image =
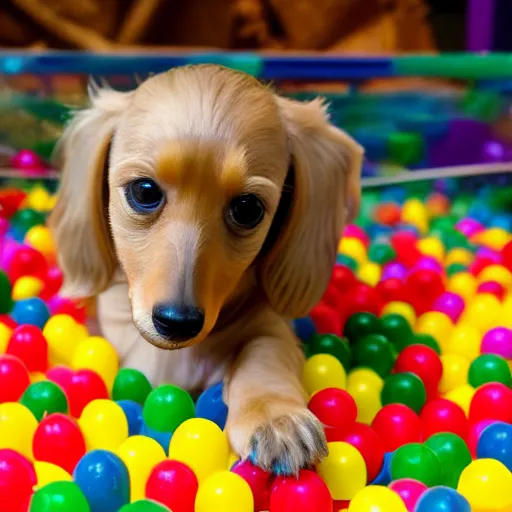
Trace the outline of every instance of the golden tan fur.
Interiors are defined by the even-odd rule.
[[[329,123],[325,108],[320,100],[304,104],[280,97],[251,77],[221,67],[206,65],[176,69],[150,78],[131,93],[123,93],[92,87],[90,108],[77,114],[64,134],[59,149],[64,174],[59,199],[50,223],[56,238],[65,279],[64,293],[73,297],[98,296],[99,319],[105,336],[117,347],[123,365],[143,370],[154,384],[168,381],[194,391],[224,379],[225,399],[229,408],[227,430],[233,449],[243,457],[251,456],[261,467],[293,473],[316,462],[327,450],[322,427],[307,409],[301,382],[303,355],[289,326],[289,319],[306,314],[320,298],[330,278],[338,242],[348,213],[357,211],[362,150],[352,139]],[[151,322],[152,306],[163,300],[199,303],[205,314],[204,326],[198,335],[177,352],[178,344],[161,338]],[[244,236],[234,236],[226,227],[224,215],[229,200],[239,193],[256,193],[267,205],[262,224]],[[166,193],[166,203],[158,214],[141,217],[129,208],[122,190],[131,181],[142,176],[154,179]],[[291,206],[273,246],[261,252],[281,199],[283,189],[292,195]],[[293,164],[293,186],[284,185],[289,165]]]

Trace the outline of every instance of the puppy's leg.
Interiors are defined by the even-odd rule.
[[[290,334],[283,338],[267,337],[259,337],[249,342],[238,356],[226,378],[225,396],[229,409],[228,419],[226,428],[233,449],[244,459],[248,458],[260,467],[278,474],[296,474],[301,468],[312,466],[328,453],[323,427],[317,419],[306,407],[306,399],[301,383],[301,376],[304,359],[302,352]]]

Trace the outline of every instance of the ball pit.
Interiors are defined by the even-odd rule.
[[[308,317],[293,321],[307,358],[302,381],[309,396],[308,407],[324,424],[330,453],[320,464],[292,476],[274,476],[233,454],[224,431],[228,410],[222,399],[222,383],[205,390],[195,402],[186,391],[168,383],[153,388],[146,377],[134,369],[119,367],[118,356],[106,339],[88,334],[84,307],[57,294],[62,282],[50,233],[42,224],[55,199],[41,184],[27,190],[11,187],[0,189],[0,232],[0,509],[12,512],[252,512],[466,512],[511,511],[512,474],[512,224],[506,214],[492,206],[492,184],[477,191],[477,206],[454,195],[457,188],[447,179],[423,185],[424,200],[419,200],[418,189],[399,186],[378,193],[370,190],[362,198],[374,206],[345,230],[330,284],[324,296]]]

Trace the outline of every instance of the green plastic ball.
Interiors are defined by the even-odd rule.
[[[419,443],[409,443],[398,448],[392,456],[390,466],[390,472],[392,481],[404,478],[410,478],[422,482],[429,487],[440,485],[442,481],[442,470],[440,458],[427,446]]]
[[[90,512],[90,507],[84,495],[78,486],[74,482],[68,481],[58,481],[46,485],[35,492],[32,498],[30,506],[30,512]]]
[[[352,367],[367,367],[373,369],[380,377],[385,378],[390,373],[395,361],[395,355],[391,344],[386,337],[380,334],[370,334],[359,340],[353,347],[352,352]]]
[[[468,268],[466,265],[459,263],[453,263],[446,268],[446,273],[448,277],[452,277],[454,275],[458,273],[465,272],[467,272]]]
[[[471,363],[468,374],[468,381],[470,385],[476,388],[484,384],[492,382],[499,382],[509,387],[512,382],[510,367],[505,359],[495,354],[482,354]]]
[[[143,408],[143,417],[147,426],[159,432],[173,432],[183,422],[195,416],[195,408],[194,403],[191,397],[185,390],[173,385],[161,385],[149,393]]]
[[[169,509],[163,505],[156,502],[149,500],[143,499],[123,506],[118,512],[169,512]]]
[[[4,272],[0,271],[0,314],[8,314],[12,309],[13,305],[12,294],[12,290],[10,282],[8,277]]]
[[[406,318],[399,314],[391,313],[393,314],[386,314],[380,318],[380,328],[382,333],[394,346],[396,351],[400,352],[408,345],[413,334],[412,329]]]
[[[439,345],[435,338],[432,335],[424,333],[414,333],[410,340],[409,345],[417,344],[421,344],[427,346],[431,348],[439,355],[441,355],[441,350]]]
[[[26,208],[24,209],[18,210],[12,218],[11,221],[12,226],[16,228],[23,234],[24,234],[31,228],[37,225],[41,225],[45,223],[45,215],[42,213],[30,208]]]
[[[60,386],[50,381],[45,380],[33,383],[28,386],[19,401],[30,410],[39,422],[48,414],[57,413],[68,413],[68,403],[66,395]]]
[[[342,339],[333,334],[316,334],[308,345],[307,355],[312,356],[318,354],[330,354],[337,358],[343,366],[347,372],[350,370],[350,348],[346,339]]]
[[[433,435],[426,440],[425,445],[429,447],[437,456],[441,462],[442,474],[442,480],[440,484],[451,487],[456,489],[462,471],[471,463],[472,459],[468,446],[462,438],[455,434],[446,432],[442,432]]]
[[[368,253],[368,258],[372,261],[382,265],[387,263],[393,260],[396,256],[396,252],[392,246],[387,244],[381,243],[372,243],[369,248]]]
[[[146,376],[137,370],[128,368],[121,368],[118,372],[115,378],[113,386],[112,395],[113,400],[117,401],[127,399],[139,403],[140,405],[144,405],[146,398],[153,389]]]
[[[356,260],[349,256],[344,254],[338,254],[336,260],[337,264],[345,266],[349,268],[353,271],[357,271],[358,267],[358,264]]]
[[[424,384],[418,376],[410,372],[404,372],[391,375],[386,378],[381,393],[381,399],[382,405],[395,404],[403,404],[409,407],[418,413],[421,411],[426,401],[426,392]]]
[[[378,319],[374,314],[366,312],[358,312],[349,317],[345,325],[344,332],[344,336],[347,337],[351,344],[355,344],[361,339],[370,334],[376,334],[380,333],[380,323]]]

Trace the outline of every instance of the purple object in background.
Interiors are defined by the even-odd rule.
[[[453,322],[457,322],[461,314],[463,313],[465,305],[464,300],[458,295],[454,293],[450,292],[445,292],[436,299],[433,305],[432,310],[441,312],[445,314],[450,317]]]
[[[481,353],[489,353],[499,355],[508,360],[512,359],[512,330],[502,327],[497,327],[488,331],[483,337],[481,347]]]
[[[499,141],[495,140],[489,140],[483,144],[480,158],[483,163],[498,163],[506,161],[509,152],[503,143]]]
[[[403,280],[407,274],[407,268],[399,262],[395,262],[393,263],[388,263],[383,270],[381,281],[382,280],[393,278],[397,278]]]
[[[481,154],[483,144],[490,139],[490,126],[483,122],[477,120],[458,118],[450,121],[449,124],[448,132],[444,138],[432,144],[429,153],[428,161],[431,167],[437,167],[469,165],[481,162]]]
[[[455,228],[469,238],[475,234],[483,230],[484,226],[479,222],[471,218],[467,217],[462,219],[456,224]]]
[[[495,9],[495,0],[468,0],[467,4],[466,32],[467,36],[466,47],[467,51],[472,52],[484,52],[492,50],[493,42],[493,32]]]

